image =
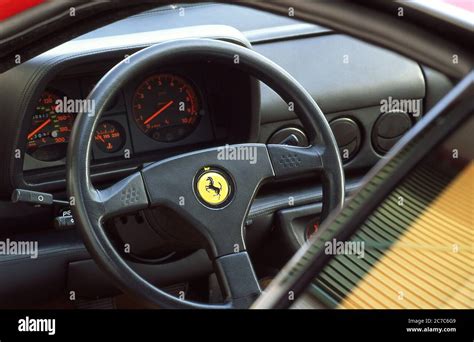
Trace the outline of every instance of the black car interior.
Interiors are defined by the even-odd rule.
[[[0,274],[10,281],[0,283],[0,307],[27,306],[89,307],[112,306],[129,308],[146,304],[126,298],[109,278],[114,268],[124,267],[134,272],[113,278],[126,288],[143,286],[144,298],[152,299],[156,290],[164,299],[157,306],[194,301],[217,305],[230,297],[247,307],[303,243],[317,231],[321,220],[360,188],[362,178],[453,86],[453,81],[441,73],[398,54],[327,28],[255,9],[228,4],[184,4],[185,15],[180,17],[179,8],[171,6],[158,7],[112,23],[74,39],[0,74],[0,99],[2,115],[0,158],[6,161],[1,167],[0,192],[1,239],[38,241],[39,257],[0,255]],[[186,156],[201,167],[216,164],[207,151],[215,155],[219,146],[238,146],[256,148],[260,161],[269,158],[267,168],[232,170],[238,189],[247,189],[237,194],[245,198],[238,212],[243,217],[235,218],[224,210],[214,217],[205,215],[206,223],[197,222],[195,214],[179,216],[180,185],[195,176],[181,160]],[[160,112],[153,117],[144,117],[148,97],[157,87],[174,91],[179,86],[183,113],[180,122],[169,129],[157,129],[170,118]],[[73,112],[46,120],[45,110],[52,102],[65,97],[77,100],[87,98],[96,99],[98,117],[82,115],[80,122]],[[210,231],[196,230],[195,226],[209,227],[214,224],[228,226],[225,235],[235,234],[245,248],[238,260],[218,260],[234,247],[235,240],[221,252],[204,237]],[[167,47],[167,41],[182,42],[181,49],[189,51],[167,59],[165,63],[151,63],[153,46]],[[116,261],[106,274],[96,265],[84,243],[100,252],[110,247]],[[324,142],[327,149],[340,152],[331,154],[313,148],[311,156],[318,154],[329,175],[312,172],[322,166],[307,162],[308,150],[302,148]],[[149,202],[120,201],[131,183],[138,199],[144,190],[161,205],[148,208]],[[17,189],[50,195],[56,202],[38,207],[38,197],[19,203],[28,193],[17,193],[12,204],[11,196]],[[419,107],[383,112],[380,105],[385,101],[395,102],[401,99],[413,100]],[[95,219],[101,221],[85,242],[76,227],[77,219],[84,224]],[[256,64],[258,53],[288,72],[286,87],[280,82],[286,74],[277,74],[269,64]],[[337,290],[319,298],[327,306],[337,306],[344,296]],[[304,172],[295,172],[280,161],[290,155],[303,164]],[[74,124],[84,129],[76,131],[75,144],[68,144]],[[233,270],[242,270],[238,285],[233,288]],[[100,201],[89,194],[91,188],[103,194]],[[55,131],[51,138],[40,133],[51,126]],[[100,202],[107,214],[94,211],[93,206]],[[292,83],[293,77],[306,91],[297,94],[298,87]],[[135,68],[142,55],[150,60]],[[71,207],[71,200],[86,204],[82,207]],[[201,38],[201,50],[191,48]],[[325,116],[329,125],[323,125],[318,115]],[[165,109],[178,103],[162,103]],[[253,50],[248,57],[243,51],[249,48]],[[106,253],[101,256],[107,269]],[[315,286],[320,291],[328,283]],[[327,133],[331,129],[335,142]],[[90,162],[90,174],[85,168]]]

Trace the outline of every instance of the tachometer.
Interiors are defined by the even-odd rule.
[[[74,120],[75,116],[71,113],[56,113],[56,101],[62,97],[58,93],[51,91],[45,91],[41,96],[36,107],[35,112],[31,119],[30,129],[27,136],[27,153],[38,160],[47,161],[53,161],[61,159],[65,157],[67,148],[67,144]]]
[[[197,93],[193,86],[187,81],[181,77],[168,73],[166,74],[157,74],[146,79],[140,84],[135,92],[133,99],[133,113],[135,121],[140,129],[142,131],[151,138],[157,141],[164,142],[173,142],[184,138],[193,132],[199,122],[200,105],[198,99]]]

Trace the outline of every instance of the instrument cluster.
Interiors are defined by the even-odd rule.
[[[93,158],[97,160],[118,157],[128,154],[138,153],[213,140],[214,135],[206,104],[203,100],[203,92],[196,84],[195,77],[189,77],[173,71],[153,73],[128,85],[118,93],[106,110],[95,130],[93,142]],[[93,78],[89,77],[78,81],[80,91],[70,95],[54,86],[54,82],[42,93],[31,116],[27,134],[26,151],[29,156],[43,165],[53,162],[64,161],[74,121],[79,111],[95,110],[94,104],[86,98],[88,94],[100,77]]]

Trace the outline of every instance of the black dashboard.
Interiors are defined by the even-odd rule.
[[[438,74],[398,55],[315,25],[310,25],[236,6],[203,4],[187,7],[187,16],[178,22],[169,21],[173,9],[160,9],[126,19],[57,47],[1,75],[0,87],[5,118],[3,128],[5,141],[0,152],[10,163],[4,163],[0,185],[0,195],[6,199],[15,187],[41,191],[63,191],[65,187],[65,158],[68,136],[80,106],[96,82],[118,62],[129,59],[135,51],[161,41],[191,37],[221,39],[252,48],[285,68],[313,95],[330,122],[339,144],[347,175],[363,173],[381,159],[386,152],[418,119],[438,95],[450,87],[449,82]],[[92,149],[92,176],[97,182],[116,179],[149,162],[194,149],[238,142],[281,143],[296,135],[298,143],[305,144],[304,128],[291,110],[269,87],[233,69],[204,61],[195,61],[191,55],[189,61],[156,67],[116,92],[99,125]],[[380,113],[381,102],[392,97],[419,101],[419,113]],[[65,113],[51,113],[52,103],[58,100],[65,105],[70,101],[72,108]],[[211,13],[222,14],[224,10],[226,17],[213,16],[212,23],[224,20],[235,27],[220,25],[203,25]],[[245,21],[255,26],[243,27],[236,19],[239,11],[250,20]],[[180,89],[175,92],[173,77]],[[128,33],[118,34],[125,26]],[[106,34],[113,25],[113,34]],[[437,81],[429,84],[429,77]],[[155,15],[161,22],[152,20]]]
[[[259,88],[257,81],[239,71],[217,63],[190,58],[190,60],[158,66],[116,91],[116,95],[111,99],[97,128],[92,149],[92,175],[100,181],[117,178],[149,162],[194,149],[244,141],[255,140],[258,127]],[[20,110],[21,116],[9,116],[6,121],[22,129],[12,132],[15,143],[9,146],[15,151],[8,173],[12,178],[3,185],[46,191],[64,190],[65,174],[65,159],[69,137],[77,113],[88,106],[95,106],[86,97],[102,76],[116,64],[123,60],[128,63],[136,47],[121,43],[105,52],[93,46],[87,53],[77,51],[45,54],[17,68],[24,71],[20,80],[17,73],[6,73],[6,78],[15,78],[6,90],[7,93],[18,86],[14,96],[6,102],[6,106],[14,106],[16,111]],[[242,45],[249,44],[231,29],[223,35],[228,39]],[[195,30],[197,36],[214,37],[214,33],[207,26]],[[177,29],[167,34],[173,36],[187,36],[186,30]],[[78,41],[81,47],[90,46],[88,41]],[[146,46],[151,43],[144,43],[139,46]],[[160,39],[167,40],[166,35]],[[56,58],[62,62],[55,63]],[[35,84],[34,89],[28,88]]]
[[[339,145],[347,181],[355,181],[383,157],[386,152],[452,85],[446,77],[399,55],[316,25],[311,25],[238,6],[204,4],[187,7],[187,15],[179,22],[171,20],[173,8],[159,9],[131,17],[80,37],[42,54],[0,75],[0,89],[3,111],[3,124],[0,128],[4,142],[0,147],[0,154],[7,162],[0,165],[0,196],[7,202],[14,188],[53,192],[65,197],[65,158],[68,138],[76,115],[95,83],[120,61],[133,62],[133,53],[143,48],[166,40],[193,37],[224,40],[254,49],[278,64],[294,76],[317,101],[329,121]],[[116,92],[98,125],[92,149],[91,175],[94,183],[112,182],[154,161],[196,149],[226,144],[248,142],[305,144],[305,128],[288,105],[269,87],[235,69],[190,56],[188,60],[160,66],[148,71]],[[381,101],[393,99],[411,99],[419,104],[418,114],[408,112],[386,113],[381,110]],[[281,199],[264,204],[268,208],[286,206],[283,194]],[[52,107],[59,99],[68,113],[57,113]],[[240,15],[248,17],[245,28],[237,19]],[[296,186],[289,191],[303,192],[307,186]],[[255,202],[274,198],[263,194]],[[307,203],[309,198],[301,195],[301,203]],[[66,107],[70,100],[72,109]],[[223,20],[230,25],[221,25]],[[266,211],[260,208],[255,213]]]

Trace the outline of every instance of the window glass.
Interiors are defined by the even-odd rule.
[[[398,308],[474,308],[474,188],[474,170],[472,142],[471,136],[474,131],[474,119],[471,118],[446,141],[435,149],[417,166],[364,223],[349,242],[325,241],[325,253],[334,254],[333,258],[314,281],[309,291],[325,306],[335,308],[375,308],[379,309]]]

